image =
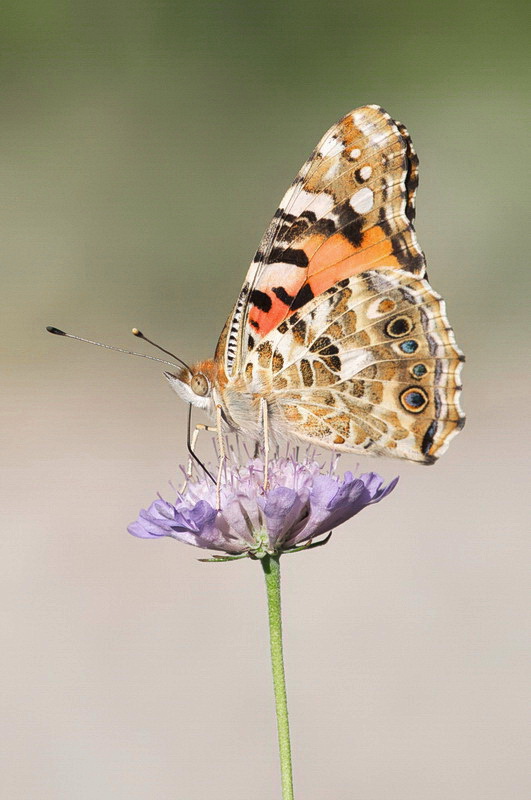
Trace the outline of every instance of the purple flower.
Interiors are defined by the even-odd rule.
[[[141,511],[137,520],[128,527],[129,533],[142,538],[171,537],[186,543],[236,556],[262,557],[267,554],[278,554],[307,544],[354,516],[367,506],[380,501],[394,489],[398,477],[384,487],[382,478],[376,473],[365,473],[356,477],[349,471],[341,478],[332,467],[323,474],[320,464],[308,457],[299,462],[292,457],[281,457],[270,460],[268,488],[264,491],[264,462],[256,457],[243,467],[227,462],[220,490],[219,510],[216,499],[216,487],[208,477],[187,480],[183,493],[178,493],[174,504],[159,497],[147,510]]]

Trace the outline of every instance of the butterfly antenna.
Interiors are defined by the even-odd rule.
[[[139,353],[114,346],[109,345],[65,332],[64,331],[53,326],[47,326],[46,330],[50,333],[84,342],[107,349],[144,358],[168,365],[178,369],[177,365],[171,362],[147,354]],[[180,359],[173,357],[182,365],[190,372],[190,368]]]
[[[170,356],[181,364],[190,372],[191,371],[187,364],[181,359],[174,354],[157,344],[153,341],[144,335],[140,330],[136,328],[132,328],[132,334],[138,338],[142,339],[161,351]]]

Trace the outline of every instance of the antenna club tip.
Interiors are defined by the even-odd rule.
[[[57,328],[53,326],[46,326],[46,329],[49,333],[57,335],[66,336],[66,333],[60,329]]]
[[[132,328],[132,333],[134,336],[142,338],[143,336],[142,332],[137,328],[135,327]]]

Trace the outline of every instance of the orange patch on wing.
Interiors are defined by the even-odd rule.
[[[258,336],[262,337],[278,326],[291,313],[288,306],[280,300],[272,290],[273,287],[280,285],[288,295],[294,297],[302,286],[306,277],[305,271],[287,264],[281,278],[277,275],[273,281],[269,280],[268,285],[261,285],[256,288],[267,294],[271,300],[271,308],[266,313],[255,306],[251,307],[249,314],[249,323]]]
[[[252,329],[260,336],[264,336],[277,325],[275,318],[272,312],[273,308],[267,313],[260,310],[253,306],[249,313],[249,323]],[[282,318],[278,318],[280,323]]]
[[[291,311],[271,290],[274,286],[281,284],[288,295],[295,297],[305,282],[308,282],[315,297],[342,280],[370,269],[382,267],[392,267],[399,268],[400,264],[393,254],[392,242],[378,224],[364,232],[361,248],[357,247],[339,232],[329,237],[311,235],[302,246],[308,256],[309,264],[307,271],[290,265],[282,266],[282,278],[277,274],[272,280],[270,276],[267,286],[257,286],[261,291],[267,293],[271,300],[271,308],[266,312],[252,306],[249,315],[250,325],[257,335],[263,337],[290,315]]]
[[[310,285],[315,296],[321,293],[339,281],[370,269],[374,269],[383,266],[400,267],[399,263],[392,251],[392,243],[380,226],[376,225],[365,232],[361,247],[356,247],[345,237],[340,233],[335,234],[322,242],[321,246],[317,248],[306,246],[314,239],[319,237],[312,237],[304,246],[305,251],[311,250],[315,253],[310,259],[308,272]]]

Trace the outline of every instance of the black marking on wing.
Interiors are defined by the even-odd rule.
[[[250,302],[261,311],[265,313],[269,312],[272,306],[272,301],[268,294],[256,289],[251,292],[250,298]]]
[[[295,311],[301,308],[308,302],[314,298],[314,294],[309,284],[304,284],[295,296],[289,295],[283,287],[274,287],[272,290],[279,300],[290,308],[290,309]]]
[[[314,294],[309,284],[304,284],[298,292],[293,301],[291,305],[291,310],[297,310],[302,307],[308,302],[314,298]]]
[[[406,147],[406,154],[405,158],[406,164],[406,169],[405,184],[407,195],[407,199],[405,213],[410,222],[413,223],[415,216],[414,196],[418,185],[418,172],[419,160],[417,155],[413,148],[411,139],[404,125],[396,120],[396,125],[402,136]]]
[[[312,225],[312,230],[315,234],[320,235],[326,238],[331,237],[335,232],[337,227],[336,222],[332,219],[327,217],[323,217],[317,221]]]
[[[421,447],[421,451],[423,455],[427,456],[428,452],[432,445],[437,428],[437,420],[433,420],[430,425],[426,431],[422,441]]]
[[[326,336],[319,336],[313,343],[310,348],[310,352],[317,353],[323,356],[328,356],[337,355],[339,351],[338,347],[334,344],[330,338]]]
[[[270,264],[279,262],[280,263],[290,264],[302,268],[308,267],[309,261],[305,251],[301,249],[286,247],[288,248],[276,247],[271,250],[266,262]]]
[[[386,235],[386,236],[390,237],[392,232],[392,228],[387,218],[387,211],[384,206],[380,206],[378,214],[378,223]]]
[[[359,248],[362,244],[364,236],[362,229],[365,220],[363,216],[356,213],[351,207],[348,199],[338,205],[336,209],[337,219],[336,227],[339,231],[354,247]]]
[[[422,252],[415,254],[412,253],[407,244],[403,233],[399,233],[391,236],[392,250],[393,253],[402,267],[408,271],[415,273],[421,269],[425,262],[424,256]]]
[[[295,296],[289,295],[283,287],[276,287],[272,288],[273,292],[281,302],[285,304],[292,311],[296,311],[301,308],[307,303],[314,298],[314,294],[309,284],[304,284]],[[295,320],[291,316],[289,321],[291,325]]]
[[[284,287],[273,287],[272,291],[280,301],[289,307],[292,302],[295,298],[293,296],[288,294]]]

